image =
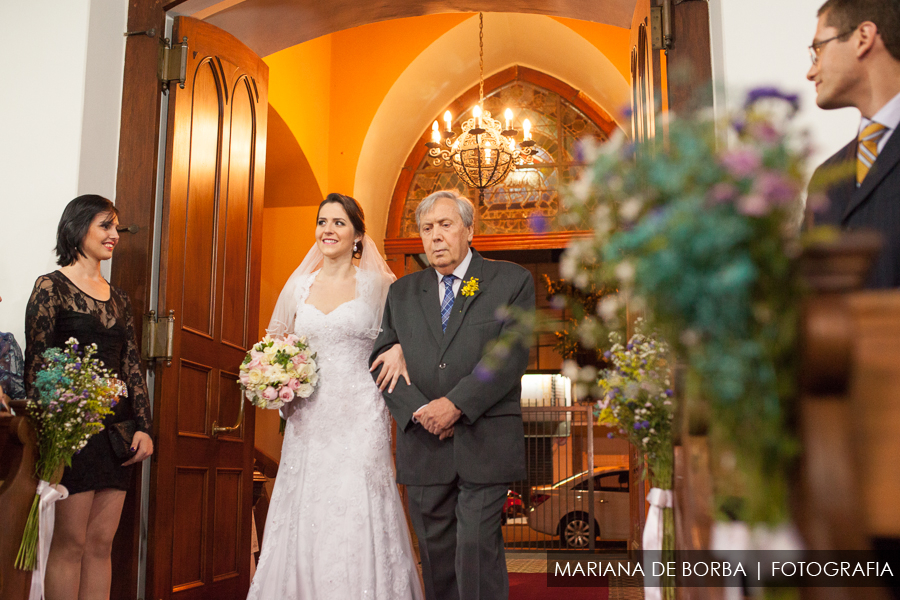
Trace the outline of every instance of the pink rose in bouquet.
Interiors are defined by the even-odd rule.
[[[240,368],[239,383],[247,399],[260,408],[277,409],[299,397],[310,397],[318,380],[317,366],[315,362],[316,355],[311,352],[305,338],[290,334],[282,339],[276,339],[266,336],[248,352]]]

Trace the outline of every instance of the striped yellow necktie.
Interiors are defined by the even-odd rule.
[[[888,129],[885,126],[875,122],[871,122],[860,134],[858,140],[857,163],[857,184],[861,184],[865,178],[878,155],[878,142]]]

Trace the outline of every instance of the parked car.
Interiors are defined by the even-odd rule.
[[[528,524],[535,531],[558,536],[566,547],[577,549],[588,548],[591,530],[596,537],[615,540],[628,538],[630,525],[629,482],[629,472],[626,466],[598,467],[591,472],[585,471],[549,486],[537,486],[532,488]],[[594,479],[594,523],[589,523],[589,476]]]
[[[508,520],[522,516],[525,514],[525,506],[520,494],[513,490],[509,489],[507,493],[507,497],[502,510],[501,519],[501,524],[506,524]]]

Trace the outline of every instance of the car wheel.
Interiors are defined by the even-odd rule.
[[[586,517],[579,515],[571,515],[565,520],[561,526],[560,538],[566,547],[574,549],[583,549],[589,547],[591,528]]]

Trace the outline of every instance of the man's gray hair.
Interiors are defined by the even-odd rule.
[[[431,194],[421,201],[416,210],[415,214],[417,229],[421,229],[421,222],[424,215],[431,211],[437,201],[444,199],[452,200],[456,203],[457,209],[465,227],[471,227],[474,223],[474,207],[471,201],[455,190],[441,190]]]

